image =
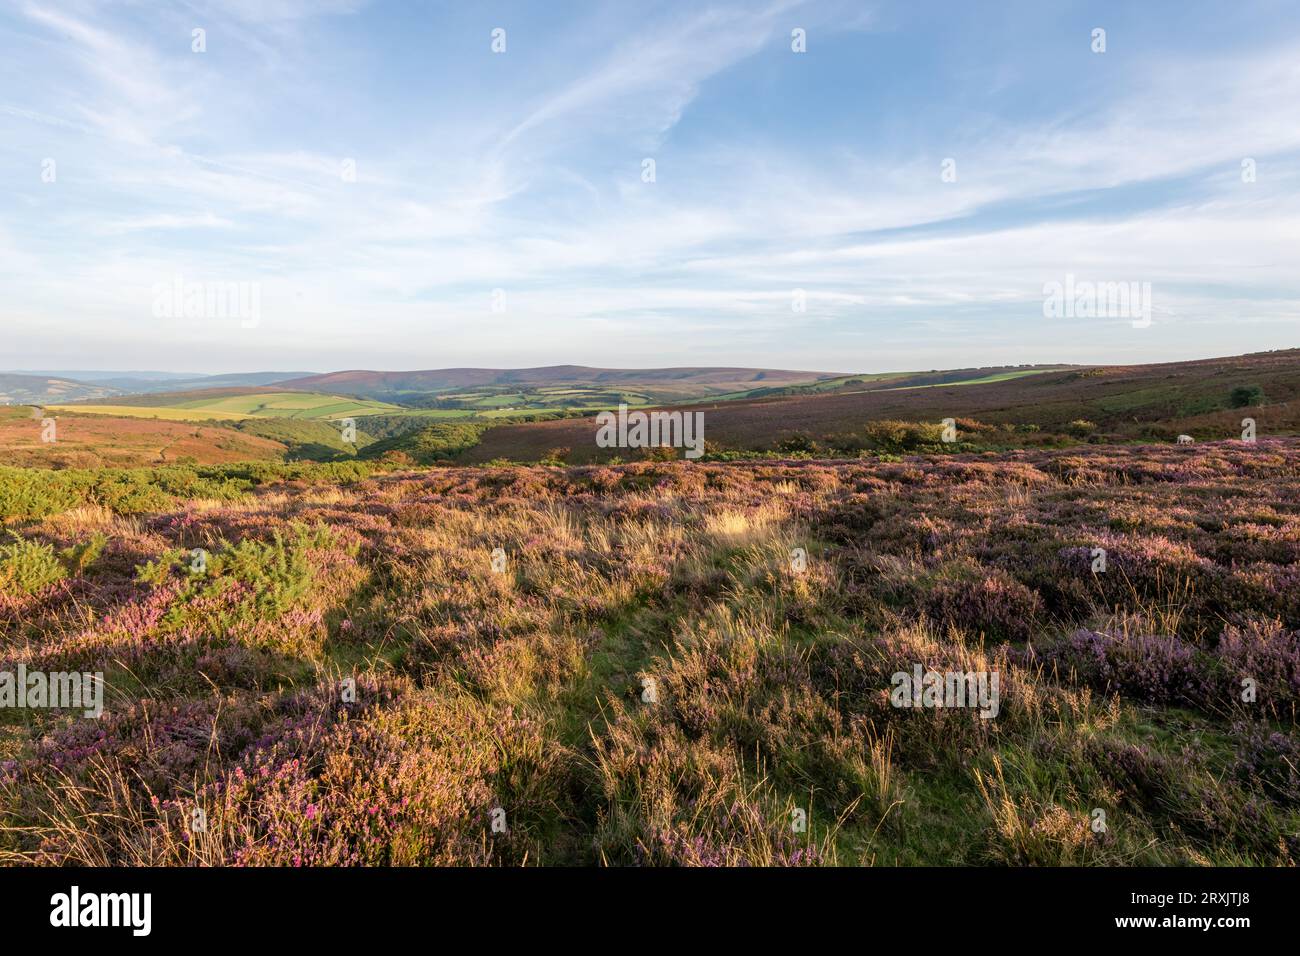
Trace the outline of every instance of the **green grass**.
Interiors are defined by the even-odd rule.
[[[994,383],[1013,380],[1060,370],[1053,368],[1038,368],[1003,372],[981,377],[950,382],[944,382],[921,385],[903,386],[884,390],[891,391],[962,386]]]
[[[1181,390],[1175,386],[1160,385],[1158,386],[1136,389],[1115,395],[1101,397],[1095,400],[1095,404],[1103,410],[1112,414],[1123,414],[1127,412],[1147,409],[1153,406],[1173,406]]]
[[[280,418],[329,420],[405,411],[401,407],[389,403],[363,399],[352,399],[331,395],[297,392],[273,392],[208,397],[181,401],[168,405],[77,404],[73,405],[50,405],[51,409],[69,412],[184,421],[225,420],[241,420],[249,418]]]
[[[149,407],[122,405],[49,405],[47,409],[55,411],[71,413],[180,421],[238,420],[252,416],[218,411],[207,411],[196,409],[165,407]]]

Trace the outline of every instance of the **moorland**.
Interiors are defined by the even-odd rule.
[[[1254,419],[1259,435],[1292,435],[1300,426],[1295,400],[1300,391],[1300,349],[1214,359],[1129,366],[1017,366],[853,375],[756,369],[591,369],[574,366],[522,370],[450,369],[421,372],[344,372],[274,381],[274,372],[245,376],[262,383],[169,391],[164,383],[144,392],[66,401],[62,383],[49,392],[50,401],[0,405],[0,450],[14,463],[57,467],[229,463],[234,442],[241,460],[384,460],[397,464],[535,462],[580,464],[635,459],[643,452],[601,448],[596,442],[597,412],[616,407],[704,412],[707,454],[713,458],[854,457],[863,453],[947,452],[1174,440],[1181,433],[1202,441],[1240,437],[1243,417]],[[42,443],[32,418],[54,417],[67,443]],[[942,420],[957,422],[959,442],[941,442]],[[115,432],[137,436],[156,432],[156,441],[114,442]],[[355,433],[343,442],[343,427],[350,422]],[[194,425],[182,443],[183,422]]]
[[[13,405],[0,421],[9,464],[0,468],[0,670],[101,673],[105,690],[100,720],[58,710],[0,710],[0,861],[136,865],[485,864],[530,865],[1118,864],[1293,865],[1300,850],[1300,439],[1295,438],[1296,351],[1191,363],[820,377],[756,394],[693,396],[671,406],[704,410],[709,451],[701,461],[674,460],[673,449],[597,449],[581,407],[525,419],[432,419],[399,398],[254,385],[240,408],[267,387],[302,411],[323,395],[386,406],[355,417],[361,440],[340,444],[338,419],[264,416],[193,422],[58,409],[58,441],[43,444],[34,408]],[[963,707],[898,708],[891,696],[895,675],[916,670],[999,675],[996,717]],[[943,441],[941,419],[953,419],[957,440]]]

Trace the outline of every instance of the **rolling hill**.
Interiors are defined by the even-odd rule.
[[[857,387],[840,386],[824,394],[809,390],[793,394],[697,403],[676,408],[705,412],[705,439],[720,449],[773,450],[795,436],[821,437],[858,431],[868,422],[887,420],[936,423],[945,418],[967,418],[991,425],[1020,426],[1045,432],[1064,432],[1076,421],[1092,425],[1097,436],[1115,440],[1168,439],[1183,431],[1199,437],[1236,437],[1244,413],[1232,406],[1233,388],[1257,385],[1264,395],[1262,406],[1249,409],[1261,434],[1293,434],[1300,428],[1300,349],[1240,356],[1150,365],[1079,367],[1021,375],[994,373],[949,382],[947,373],[917,373],[901,378],[883,376]],[[471,464],[500,458],[537,462],[556,449],[569,449],[568,462],[583,462],[636,455],[633,451],[595,447],[594,417],[496,426],[483,434],[481,441],[458,458]]]
[[[101,399],[120,394],[114,388],[53,376],[19,373],[0,373],[0,404],[14,405],[29,404],[42,404],[55,401],[64,402]]]
[[[203,375],[155,371],[54,371],[29,371],[0,372],[0,404],[41,404],[90,400],[132,395],[175,392],[228,387],[259,387],[290,378],[300,378],[311,373],[295,372],[261,372]]]
[[[987,448],[1081,441],[1167,440],[1184,431],[1198,438],[1234,437],[1244,416],[1233,389],[1250,389],[1249,407],[1261,435],[1293,434],[1300,426],[1300,349],[1223,358],[1134,366],[1015,366],[843,375],[734,368],[622,370],[563,366],[521,370],[455,369],[420,372],[342,372],[296,380],[335,387],[330,391],[251,385],[56,402],[44,407],[63,421],[94,417],[140,422],[127,431],[138,445],[148,425],[216,424],[274,445],[243,448],[252,457],[320,458],[397,456],[412,463],[562,460],[579,463],[638,456],[637,450],[596,448],[594,412],[619,405],[705,412],[705,436],[713,452],[806,452],[833,456],[881,446],[858,438],[871,423],[905,422],[930,428],[945,418],[956,419]],[[192,458],[229,461],[230,435],[190,435],[211,447]],[[112,429],[86,436],[87,450],[101,443],[104,460],[114,460]],[[338,419],[360,418],[356,446],[341,443]],[[401,403],[357,396],[358,389],[393,395]],[[158,428],[158,449],[174,441],[170,429]],[[382,390],[417,386],[443,391],[389,393]],[[37,379],[42,388],[64,381]],[[650,379],[646,385],[620,376]]]
[[[496,387],[530,388],[571,385],[640,389],[652,392],[657,401],[725,394],[760,387],[784,386],[818,381],[838,377],[841,373],[722,367],[699,367],[632,369],[597,368],[573,365],[562,365],[520,369],[454,368],[398,372],[392,371],[349,370],[278,382],[281,387],[336,392],[369,397],[392,396],[408,393],[427,393],[469,388]]]

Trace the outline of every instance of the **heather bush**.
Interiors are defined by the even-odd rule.
[[[1214,652],[1217,659],[1223,666],[1226,687],[1222,690],[1226,697],[1239,696],[1242,692],[1242,680],[1247,679],[1254,681],[1259,707],[1276,718],[1290,716],[1293,720],[1300,705],[1300,631],[1288,630],[1277,620],[1266,621],[1253,620],[1243,625],[1228,625],[1220,637]]]
[[[1236,722],[1231,729],[1236,742],[1233,771],[1239,781],[1245,786],[1264,793],[1267,797],[1290,806],[1300,805],[1300,740],[1292,733],[1283,733],[1258,722]]]
[[[1204,708],[1213,703],[1217,697],[1206,679],[1207,656],[1181,640],[1172,636],[1115,634],[1079,629],[1063,640],[1049,645],[1040,652],[1045,665],[1106,692],[1117,692],[1145,703],[1164,705],[1174,704]]]
[[[975,635],[985,635],[991,639],[1021,641],[1029,639],[1035,632],[1043,611],[1043,602],[1037,593],[1004,574],[995,572],[970,579],[942,580],[927,594],[925,610],[931,618]]]

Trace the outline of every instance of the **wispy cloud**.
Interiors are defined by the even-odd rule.
[[[1027,16],[993,23],[971,10],[924,22],[909,5],[844,3],[591,8],[395,12],[380,5],[200,3],[153,13],[125,5],[15,6],[0,14],[0,41],[15,53],[0,69],[0,164],[16,185],[0,197],[0,239],[11,345],[37,365],[84,364],[86,357],[190,368],[587,362],[609,365],[719,362],[871,369],[1013,361],[1076,361],[1234,352],[1283,345],[1300,311],[1300,282],[1288,252],[1300,236],[1300,134],[1291,105],[1300,100],[1300,30],[1263,3],[1229,25],[1196,8],[1174,38],[1158,30],[1158,13],[1112,7],[1112,51],[1092,55],[1086,29]],[[1154,285],[1157,320],[1139,335],[1128,323],[1048,325],[1041,315],[1041,285],[1066,273]],[[265,319],[257,329],[154,318],[149,289],[175,277],[262,283]],[[509,52],[491,53],[489,31],[508,27]],[[207,29],[208,53],[191,52],[191,28]],[[808,31],[808,53],[791,51],[793,29]],[[806,295],[806,312],[790,308],[794,288]],[[505,313],[491,311],[494,289],[504,293]]]

